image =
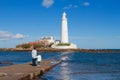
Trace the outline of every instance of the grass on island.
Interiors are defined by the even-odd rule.
[[[55,46],[70,46],[70,44],[68,43],[60,43]]]

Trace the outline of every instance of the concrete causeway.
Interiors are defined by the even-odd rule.
[[[15,65],[3,67],[0,67],[0,80],[32,80],[43,74],[47,71],[49,70],[61,62],[62,61],[50,60],[44,60],[42,61],[40,66],[32,66],[31,63],[28,63]]]

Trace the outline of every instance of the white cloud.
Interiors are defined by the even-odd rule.
[[[63,9],[71,9],[72,8],[72,4],[68,4],[70,5],[64,7]]]
[[[19,39],[29,37],[22,34],[13,34],[7,31],[0,31],[0,40],[6,40],[15,39]]]
[[[42,5],[43,6],[47,8],[48,8],[53,5],[54,1],[55,0],[43,0]]]
[[[0,40],[7,40],[12,38],[12,34],[6,31],[0,31]]]
[[[25,36],[22,34],[16,34],[14,37],[14,38],[19,39],[25,38],[29,36]]]
[[[78,5],[74,5],[74,8],[78,8]]]
[[[91,4],[88,2],[84,2],[83,5],[85,6],[89,6]]]
[[[67,9],[68,10],[72,8],[78,8],[78,5],[74,5],[70,4],[69,5],[64,7],[63,9]]]

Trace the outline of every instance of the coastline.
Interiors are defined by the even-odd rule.
[[[30,63],[20,64],[9,66],[4,67],[0,67],[0,80],[32,80],[36,79],[40,76],[41,76],[45,73],[50,70],[57,65],[61,63],[61,61],[53,60],[44,60],[42,61],[40,66],[32,66],[30,61]]]
[[[46,48],[40,48],[42,49],[37,49],[39,53],[40,52],[90,52],[97,53],[101,52],[108,53],[120,53],[120,49],[79,49],[81,48],[75,49],[60,49]],[[26,51],[30,51],[33,49],[25,49],[11,48],[0,48],[0,51],[16,51],[21,52]]]
[[[100,76],[103,77],[103,75],[102,75],[104,71],[103,71],[104,69],[107,70],[108,69],[108,74],[110,71],[112,71],[111,69],[111,66],[113,66],[113,68],[112,69],[117,68],[117,65],[119,67],[119,62],[120,62],[120,60],[119,57],[118,57],[120,54],[114,54],[113,52],[112,54],[107,54],[105,53],[105,54],[104,53],[102,54],[101,53],[100,54],[99,53],[97,54],[97,53],[90,53],[90,54],[87,53],[87,54],[86,53],[84,54],[84,52],[82,53],[81,52],[79,53],[78,51],[77,53],[72,52],[72,53],[70,52],[71,53],[66,55],[66,54],[63,53],[59,54],[63,56],[60,56],[60,59],[65,59],[67,55],[69,58],[73,59],[69,64],[69,61],[70,59],[67,60],[67,59],[61,63],[60,65],[56,66],[57,67],[57,70],[51,72],[51,69],[50,69],[50,73],[52,74],[52,76],[54,76],[52,72],[58,72],[56,74],[58,74],[58,76],[60,71],[59,70],[61,70],[63,68],[63,72],[66,71],[66,70],[64,70],[64,68],[63,67],[65,66],[62,67],[62,66],[59,66],[65,64],[67,61],[70,66],[72,64],[72,66],[74,66],[74,67],[71,67],[73,70],[72,70],[72,74],[71,75],[74,75],[76,77],[75,75],[77,75],[77,74],[82,74],[81,71],[84,70],[89,73],[87,70],[89,69],[90,70],[90,72],[93,71],[93,68],[95,68],[95,70],[94,71],[96,71],[96,67],[98,69],[98,72],[99,72],[99,70],[102,70],[103,71],[102,73],[100,73]],[[28,79],[29,78],[29,76],[31,76],[31,75],[36,75],[36,73],[38,74],[38,73],[41,73],[41,71],[40,68],[37,66],[37,70],[35,70],[35,72],[33,71],[32,73],[30,72],[30,75],[29,75],[29,73],[26,75],[26,73],[27,71],[26,71],[27,69],[24,68],[23,67],[21,67],[21,65],[19,66],[20,67],[20,69],[22,68],[22,69],[25,69],[24,71],[26,71],[25,73],[24,72],[21,72],[22,70],[20,70],[20,72],[16,72],[12,74],[7,72],[4,72],[6,70],[6,71],[9,71],[7,69],[4,69],[4,70],[2,69],[3,71],[0,71],[1,72],[1,74],[0,73],[1,77],[0,77],[1,79],[0,80],[5,80],[6,77],[9,77],[9,80],[17,80],[12,78],[17,78],[18,79],[19,78],[19,80],[30,80],[30,79]],[[50,54],[49,54],[49,52],[46,53],[48,57],[48,55],[51,55],[51,53],[53,53],[52,55],[57,55],[55,53],[52,52],[50,52]],[[20,56],[21,54],[19,54],[19,53],[22,53],[22,54],[25,55],[23,54],[24,52],[15,52],[15,53],[18,53]],[[16,67],[15,68],[12,68],[11,69],[9,68],[9,70],[13,70],[13,69],[16,70]],[[117,76],[116,72],[115,72],[115,75],[114,72],[112,72],[114,74],[116,78]],[[55,60],[59,60],[59,58],[54,58]],[[45,78],[46,79],[47,77],[45,76],[45,77],[42,76],[42,78]],[[110,77],[110,75],[107,76],[107,75],[105,75],[106,77]],[[78,66],[78,68],[76,68],[76,66],[73,65],[77,65]],[[28,68],[28,66],[30,67],[30,65],[25,66]],[[78,69],[79,68],[79,70],[77,70],[77,73],[75,69]],[[84,68],[81,68],[82,66],[84,66]],[[39,68],[40,71],[37,71],[38,69]],[[116,71],[117,69],[113,70],[113,71]],[[14,54],[14,52],[10,52],[10,53],[13,53]],[[100,69],[98,69],[98,65]],[[66,73],[62,75],[66,75]],[[93,65],[92,67],[89,66]],[[21,79],[22,76],[24,77]],[[29,52],[27,52],[27,55]],[[12,54],[9,54],[9,55],[12,55]],[[77,61],[77,62],[74,62],[74,61]],[[88,63],[87,66],[86,63]],[[103,69],[103,67],[106,67]],[[53,69],[56,69],[56,68],[53,68]],[[70,69],[67,69],[67,71]],[[84,75],[84,72],[83,72],[83,75]],[[71,78],[74,78],[74,77],[71,77]],[[7,51],[5,53],[7,53]],[[4,53],[3,51],[2,53]],[[46,63],[47,65],[48,63]],[[14,66],[13,64],[12,66]],[[31,68],[33,70],[33,68]],[[91,75],[91,73],[89,75]],[[8,80],[7,78],[6,80]],[[51,61],[53,58],[52,58]],[[42,62],[45,63],[45,62]],[[13,71],[10,71],[13,72]],[[104,72],[107,73],[107,72]],[[97,74],[97,73],[94,73]],[[113,78],[110,78],[113,79]],[[81,63],[79,64],[79,63]],[[31,66],[31,67],[33,67]],[[28,78],[26,79],[26,78]],[[76,78],[75,79],[76,80]],[[8,51],[9,52],[9,51]],[[26,52],[25,52],[26,53]],[[69,52],[68,52],[69,53]],[[78,53],[78,54],[77,53]],[[63,54],[63,55],[62,54]],[[50,59],[49,59],[50,60]],[[73,63],[73,64],[72,63]],[[110,68],[109,67],[110,67]],[[18,70],[18,69],[17,69]],[[119,70],[119,69],[118,69]],[[36,71],[37,71],[37,72]],[[49,73],[49,72],[48,72]],[[79,73],[80,72],[80,73]],[[111,73],[110,73],[111,74]],[[46,74],[45,74],[46,75]],[[87,74],[88,75],[88,74]],[[20,78],[19,78],[20,77]],[[80,77],[79,77],[80,78]],[[3,78],[4,78],[4,79]],[[87,79],[87,78],[86,78]],[[115,78],[114,78],[115,79]],[[37,80],[38,80],[38,79]]]

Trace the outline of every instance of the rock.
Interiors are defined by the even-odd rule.
[[[7,75],[7,73],[0,73],[0,77],[8,76]]]
[[[6,64],[13,65],[13,62],[0,62],[0,64]]]

